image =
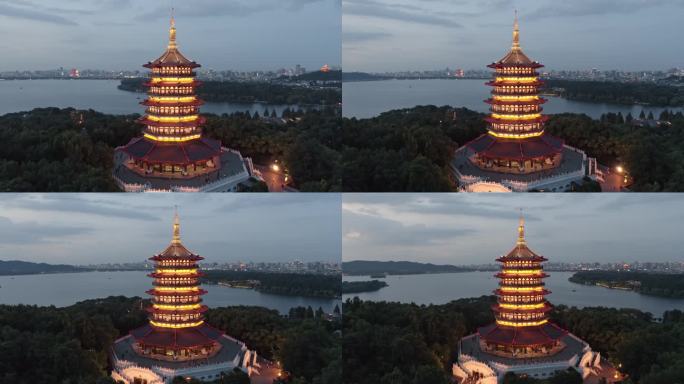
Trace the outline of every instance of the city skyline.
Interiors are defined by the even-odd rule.
[[[526,236],[530,248],[547,257],[551,263],[647,261],[652,262],[680,262],[684,260],[679,251],[684,246],[684,242],[675,223],[679,222],[684,214],[684,202],[675,194],[662,194],[657,200],[635,195],[592,194],[588,195],[562,194],[503,195],[495,194],[460,194],[456,196],[400,194],[384,194],[380,197],[350,194],[343,197],[342,229],[343,235],[343,261],[361,260],[402,261],[457,265],[490,264],[497,257],[509,251],[515,245],[519,208],[523,208],[526,221]]]
[[[340,42],[341,25],[339,0],[272,0],[240,1],[200,0],[190,3],[168,0],[161,3],[137,2],[130,0],[103,0],[95,2],[80,0],[57,1],[49,0],[39,3],[29,0],[10,2],[0,1],[0,18],[4,35],[13,37],[0,43],[5,54],[0,71],[17,70],[42,70],[48,68],[99,68],[107,70],[139,69],[141,64],[154,59],[164,50],[171,8],[175,8],[179,45],[184,54],[203,64],[204,69],[263,70],[274,70],[299,64],[310,69],[319,68],[324,64],[339,66],[341,61]]]
[[[447,67],[468,69],[481,68],[505,55],[505,47],[510,46],[514,10],[518,9],[521,25],[521,45],[529,56],[541,61],[549,68],[560,70],[584,68],[635,70],[654,70],[681,66],[684,59],[682,51],[672,49],[683,30],[677,19],[684,7],[684,2],[677,0],[642,1],[638,0],[582,0],[560,3],[549,0],[486,0],[482,1],[462,0],[438,0],[418,2],[414,0],[343,0],[343,68],[347,71],[375,72],[434,69]]]
[[[181,237],[188,248],[204,257],[206,263],[245,262],[266,262],[299,260],[305,262],[327,261],[340,262],[340,196],[324,194],[284,194],[275,196],[243,194],[236,196],[229,194],[135,194],[131,195],[109,194],[5,194],[0,204],[0,260],[17,260],[55,264],[137,263],[163,250],[171,240],[174,206],[178,207],[181,223]]]

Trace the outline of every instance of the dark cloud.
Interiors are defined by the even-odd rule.
[[[20,19],[35,21],[68,26],[74,26],[78,25],[75,21],[61,16],[55,15],[54,13],[44,12],[39,10],[16,7],[6,4],[0,3],[0,15]]]
[[[459,28],[463,26],[452,19],[436,14],[426,12],[421,8],[414,6],[410,6],[399,4],[392,4],[369,0],[344,0],[342,10],[344,15],[352,15],[370,17],[422,24],[433,25],[455,28]]]
[[[531,20],[552,17],[585,16],[606,15],[637,13],[646,8],[650,8],[669,5],[684,6],[684,1],[680,0],[602,0],[598,1],[594,0],[577,0],[561,2],[560,1],[547,1],[537,9],[525,15],[527,19]]]
[[[342,38],[344,43],[366,42],[367,41],[384,39],[393,36],[389,33],[383,32],[373,32],[351,31],[343,31]]]
[[[17,252],[15,253],[7,252],[8,245],[17,245],[21,246],[50,243],[64,242],[65,238],[69,238],[86,235],[91,232],[90,228],[79,226],[49,224],[37,222],[16,222],[6,217],[0,217],[0,246],[5,248],[1,259],[10,259],[25,256]]]
[[[387,260],[416,260],[439,263],[468,264],[492,263],[495,257],[507,251],[514,245],[517,224],[518,206],[525,209],[528,241],[533,249],[556,262],[591,262],[684,261],[680,251],[684,246],[679,224],[684,217],[684,198],[677,194],[403,194],[354,194],[343,198],[344,259]]]

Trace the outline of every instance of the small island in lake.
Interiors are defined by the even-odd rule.
[[[58,273],[85,272],[91,271],[91,269],[69,265],[61,264],[56,265],[44,263],[37,263],[14,260],[10,260],[6,261],[0,260],[0,275],[24,275],[35,274]]]
[[[342,294],[346,294],[377,291],[389,285],[385,282],[377,280],[371,280],[369,281],[355,281],[351,282],[345,281],[342,282]]]
[[[251,271],[205,270],[205,275],[202,279],[204,283],[221,285],[233,288],[240,288],[253,289],[263,293],[293,296],[315,297],[332,299],[340,297],[341,275],[334,275],[291,273],[278,273]]]
[[[374,278],[386,277],[386,275],[404,275],[434,273],[451,273],[472,271],[471,269],[450,265],[439,265],[428,263],[423,263],[404,261],[370,261],[359,260],[355,261],[343,262],[343,273],[349,275],[363,276],[368,275]]]
[[[673,298],[684,298],[684,275],[679,274],[652,273],[628,271],[580,271],[573,274],[568,280],[574,283],[589,285],[594,285],[611,289],[630,290],[646,295]]]

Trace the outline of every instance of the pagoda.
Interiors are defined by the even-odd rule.
[[[545,132],[544,125],[549,117],[542,114],[544,104],[547,100],[539,95],[543,82],[538,71],[544,65],[530,59],[521,49],[519,38],[519,26],[516,12],[513,30],[513,41],[510,51],[500,60],[488,65],[494,72],[494,79],[485,84],[492,87],[491,97],[485,101],[489,106],[490,114],[486,119],[488,132],[456,150],[456,156],[452,164],[457,180],[464,191],[525,191],[534,189],[555,191],[568,189],[573,182],[581,181],[587,173],[586,169],[590,161],[583,152],[563,144],[562,140]]]
[[[186,58],[177,48],[175,20],[172,15],[167,48],[159,58],[142,66],[151,70],[149,80],[142,84],[148,88],[148,97],[140,103],[146,107],[146,114],[137,121],[143,126],[142,136],[132,139],[127,145],[116,148],[114,178],[124,191],[231,191],[255,174],[250,159],[242,157],[238,151],[223,147],[220,141],[206,137],[201,133],[205,118],[200,115],[199,107],[204,103],[194,92],[201,82],[195,79],[195,69],[201,65]]]
[[[505,374],[511,372],[539,379],[545,379],[570,368],[577,370],[585,378],[614,377],[615,369],[585,342],[549,320],[549,316],[552,306],[545,298],[551,292],[545,288],[544,279],[549,276],[544,272],[542,263],[548,260],[529,248],[525,238],[525,222],[521,213],[518,228],[518,237],[515,245],[511,251],[495,260],[502,264],[500,271],[494,275],[499,279],[498,288],[493,291],[496,296],[496,302],[492,307],[495,323],[478,328],[476,333],[465,337],[459,343],[458,361],[453,364],[452,373],[460,384],[494,384],[502,382]]]
[[[192,377],[207,381],[216,379],[238,367],[250,373],[257,354],[247,349],[244,343],[234,339],[205,323],[204,316],[207,306],[202,303],[202,298],[207,292],[200,287],[199,279],[202,275],[197,264],[203,258],[187,249],[181,242],[179,217],[176,213],[174,219],[172,240],[165,250],[149,259],[154,261],[154,271],[147,275],[153,279],[153,289],[146,291],[152,297],[151,306],[147,308],[149,323],[131,331],[129,335],[119,339],[114,344],[111,357],[113,369],[112,377],[127,384],[169,384],[175,376]]]

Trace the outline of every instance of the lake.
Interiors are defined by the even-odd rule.
[[[363,300],[378,301],[394,301],[406,303],[427,304],[442,304],[461,298],[479,297],[483,295],[491,295],[493,290],[497,287],[498,279],[493,276],[495,272],[467,272],[463,273],[455,273],[389,276],[381,281],[385,281],[389,286],[378,291],[355,294],[343,295],[343,300],[357,296]],[[588,306],[600,306],[622,308],[633,308],[652,313],[656,317],[660,317],[664,311],[674,309],[684,310],[684,299],[670,299],[643,295],[633,292],[572,283],[567,280],[574,273],[570,272],[548,272],[550,276],[545,279],[546,286],[552,293],[546,297],[553,304],[563,304],[569,306],[583,307]],[[342,281],[362,281],[372,279],[367,276],[344,276]]]
[[[427,105],[463,107],[480,112],[489,113],[488,105],[483,102],[490,94],[491,87],[485,85],[486,80],[476,79],[450,80],[446,79],[428,79],[424,80],[387,80],[343,83],[343,117],[369,118],[376,116],[383,112],[395,109],[409,108],[419,105]],[[545,113],[552,114],[569,112],[576,113],[583,113],[593,118],[599,118],[602,114],[610,112],[621,112],[625,117],[630,111],[634,117],[638,116],[642,109],[647,113],[651,110],[657,118],[663,109],[667,109],[684,112],[684,108],[667,108],[599,103],[592,103],[568,100],[558,97],[548,97],[548,102],[543,106]]]
[[[54,305],[58,307],[68,306],[80,301],[118,295],[132,297],[136,296],[148,298],[146,291],[152,288],[152,279],[146,276],[148,272],[140,271],[126,271],[124,272],[92,272],[11,276],[0,276],[0,304],[27,304],[43,306]],[[243,305],[259,306],[278,310],[285,315],[294,306],[310,306],[315,309],[321,307],[327,312],[332,312],[339,300],[276,295],[262,293],[249,289],[230,288],[224,286],[203,284],[202,287],[209,292],[203,296],[204,303],[211,307]]]
[[[0,81],[0,115],[15,112],[27,111],[40,107],[57,107],[61,108],[72,107],[78,109],[90,109],[109,114],[144,114],[144,106],[138,104],[145,98],[145,94],[120,90],[116,87],[120,84],[120,80],[42,80],[6,80]],[[262,116],[266,108],[271,112],[274,108],[279,115],[286,107],[299,108],[295,106],[254,103],[247,104],[222,102],[206,102],[201,107],[201,112],[218,114],[250,111],[250,113],[259,112]]]

